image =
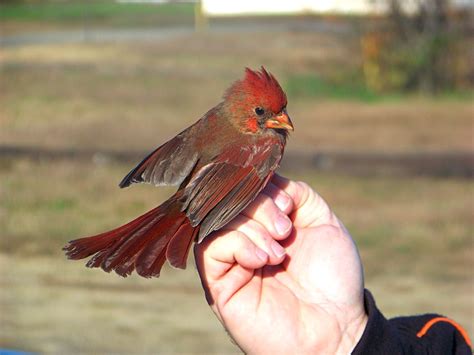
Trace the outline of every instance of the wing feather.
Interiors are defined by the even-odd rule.
[[[213,162],[202,167],[197,172],[185,188],[183,196],[184,200],[182,210],[185,211],[193,226],[201,225],[198,238],[199,242],[210,233],[224,226],[253,201],[260,191],[264,188],[278,166],[282,155],[283,145],[272,140],[249,146],[243,146],[240,151],[225,151],[213,160]]]
[[[208,215],[204,219],[201,224],[198,240],[198,242],[202,241],[208,234],[221,228],[231,221],[233,219],[255,199],[260,192],[266,185],[273,173],[270,173],[266,178],[262,180],[255,174],[247,175],[249,176],[231,191],[234,192],[228,195],[216,205]]]
[[[252,169],[251,167],[243,168],[225,163],[215,164],[213,168],[220,172],[219,178],[210,183],[204,179],[197,187],[200,191],[194,195],[187,208],[187,214],[193,225],[198,225],[205,217],[218,203],[232,192],[242,179],[249,174]]]
[[[123,178],[119,185],[122,189],[134,183],[150,183],[156,186],[165,185],[178,185],[182,183],[194,168],[199,158],[198,153],[193,148],[192,139],[193,133],[189,131],[193,129],[194,125],[184,131],[152,152],[146,157],[133,169]]]

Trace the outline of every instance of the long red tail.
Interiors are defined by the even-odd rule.
[[[180,206],[174,196],[161,205],[128,223],[113,230],[93,236],[70,241],[63,249],[69,259],[82,259],[94,255],[87,263],[87,267],[101,267],[104,271],[109,272],[113,270],[118,274],[124,277],[130,275],[135,268],[137,273],[144,277],[159,277],[161,268],[167,259],[172,266],[184,269],[191,244],[194,241],[200,226],[192,227],[189,220],[184,213],[180,211]]]

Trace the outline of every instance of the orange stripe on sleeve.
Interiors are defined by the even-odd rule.
[[[426,323],[422,328],[417,334],[417,337],[420,338],[424,336],[433,325],[439,322],[446,322],[452,325],[460,332],[464,339],[467,344],[472,348],[472,344],[470,339],[467,333],[459,324],[452,320],[448,318],[444,317],[435,317]]]

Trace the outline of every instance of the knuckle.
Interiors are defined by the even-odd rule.
[[[247,212],[247,215],[252,218],[259,216],[263,214],[268,214],[271,209],[273,202],[273,201],[269,196],[262,194],[260,194],[254,201],[250,206],[250,208]]]
[[[259,223],[255,221],[251,220],[249,220],[248,225],[248,232],[247,234],[251,239],[256,238],[263,240],[267,240],[269,239],[269,235],[265,227],[263,226]]]
[[[248,236],[244,232],[240,231],[231,231],[232,242],[226,247],[230,248],[229,250],[238,255],[248,255],[254,252],[255,245]]]
[[[239,230],[234,230],[236,231],[231,231],[230,233],[232,237],[235,241],[235,244],[238,246],[245,246],[249,244],[248,241],[247,235],[243,232]]]
[[[251,216],[253,216],[258,209],[258,208],[263,202],[263,200],[265,196],[264,194],[259,194],[249,205],[244,211],[244,215]]]
[[[237,230],[224,230],[216,232],[216,238],[214,243],[211,243],[210,248],[224,248],[222,247],[239,248],[245,246],[247,238],[246,234],[241,231]]]
[[[322,210],[326,213],[329,209],[329,207],[323,198],[307,183],[302,181],[298,181],[297,183],[299,187],[301,196],[301,205],[305,205],[307,204],[313,206],[313,205],[318,207],[318,209]]]
[[[299,187],[300,189],[305,190],[311,190],[311,188],[306,182],[302,181],[297,181],[296,183]]]
[[[311,188],[306,182],[301,181],[297,181],[296,184],[298,191],[299,196],[300,194],[300,205],[304,205],[309,201],[310,201],[312,189]]]
[[[262,195],[259,195],[259,201],[264,208],[270,206],[272,202],[272,200],[270,196],[264,194],[260,194]]]

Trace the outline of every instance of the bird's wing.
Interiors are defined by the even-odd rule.
[[[156,186],[165,185],[178,185],[182,183],[192,170],[197,162],[199,157],[197,152],[193,147],[192,141],[193,139],[193,130],[196,125],[193,125],[152,152],[146,157],[133,169],[123,178],[119,185],[122,188],[126,187],[133,183],[150,183]]]
[[[258,194],[265,186],[280,162],[283,146],[273,141],[269,141],[259,145],[245,146],[240,150],[234,151],[230,150],[219,155],[213,162],[202,167],[190,181],[184,191],[185,201],[182,208],[186,213],[193,226],[200,224],[198,243],[211,232],[219,229],[229,222],[249,204],[253,201]]]

